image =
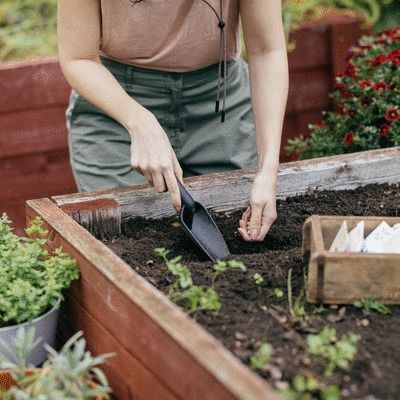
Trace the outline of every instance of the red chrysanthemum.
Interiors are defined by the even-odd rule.
[[[387,59],[392,62],[392,63],[396,65],[400,65],[400,49],[396,49],[387,55]]]
[[[344,145],[350,145],[352,144],[354,140],[354,136],[355,136],[353,131],[348,131],[345,135],[343,142]]]
[[[343,98],[348,98],[352,96],[354,94],[351,91],[347,90],[343,90],[340,92],[340,96]]]
[[[380,128],[379,135],[382,137],[386,137],[391,128],[389,124],[385,123],[383,123]]]
[[[335,85],[335,89],[341,91],[345,89],[345,84],[342,82],[336,82]]]
[[[382,93],[386,90],[387,86],[387,84],[385,82],[381,81],[377,82],[376,82],[373,87],[374,90],[379,92]]]
[[[387,61],[387,57],[383,54],[379,54],[376,58],[369,62],[373,65],[376,66],[383,64],[382,63],[388,62]]]
[[[393,107],[388,109],[385,115],[386,120],[391,122],[395,122],[398,119],[400,119],[400,111]]]
[[[361,89],[365,89],[370,88],[372,84],[371,83],[369,80],[362,80],[359,82],[359,86]]]

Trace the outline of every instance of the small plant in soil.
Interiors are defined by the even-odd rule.
[[[256,369],[262,370],[264,369],[266,365],[269,361],[272,354],[273,349],[271,345],[269,343],[265,342],[261,344],[261,345],[258,349],[250,358],[250,364],[253,369],[258,370]]]
[[[5,400],[23,400],[72,399],[91,400],[99,398],[103,400],[108,399],[111,391],[105,376],[98,366],[114,354],[105,354],[94,357],[85,349],[86,341],[82,337],[82,332],[78,332],[68,340],[59,352],[44,344],[49,354],[48,358],[40,369],[32,369],[27,364],[26,360],[39,342],[35,339],[35,329],[31,328],[27,330],[20,328],[14,341],[17,354],[10,355],[19,361],[15,364],[6,360],[0,360],[0,368],[8,368],[16,384],[12,388],[2,392],[0,387],[0,399]],[[28,375],[27,369],[31,370]]]
[[[182,256],[178,256],[172,259],[168,259],[169,251],[164,248],[156,248],[155,253],[163,259],[169,271],[178,278],[169,288],[168,293],[168,297],[175,303],[183,304],[188,313],[193,313],[200,310],[207,311],[219,311],[221,307],[219,296],[215,288],[215,283],[220,274],[233,269],[239,269],[246,272],[246,267],[242,262],[234,260],[224,261],[219,261],[214,264],[210,287],[199,286],[194,284],[192,278],[190,270],[181,263]]]
[[[307,344],[309,353],[322,358],[327,361],[327,364],[324,371],[324,376],[327,377],[331,376],[335,369],[337,368],[347,369],[356,355],[357,351],[358,336],[351,332],[346,333],[338,339],[336,336],[336,331],[334,328],[324,327],[318,335],[310,334],[307,338]]]
[[[368,312],[376,312],[385,315],[390,315],[391,311],[388,307],[381,303],[377,300],[373,299],[361,299],[361,300],[354,302],[354,306],[362,309]]]
[[[78,278],[79,271],[74,260],[60,248],[55,249],[53,254],[49,253],[45,247],[48,231],[42,228],[42,220],[38,217],[32,221],[31,226],[25,230],[27,237],[20,237],[13,233],[10,226],[11,222],[5,212],[0,219],[0,327],[18,324],[31,320],[41,315],[54,306],[62,296],[62,290],[70,285],[72,281]]]
[[[287,282],[288,300],[289,313],[294,321],[305,320],[308,316],[305,307],[306,302],[304,290],[303,288],[293,303],[292,282],[292,268],[290,268],[288,272]]]
[[[274,288],[273,293],[274,291],[274,296],[277,298],[282,298],[284,294],[285,293],[281,290],[283,289],[278,288]]]
[[[284,400],[341,400],[341,396],[340,389],[335,385],[330,385],[325,387],[320,383],[316,377],[299,374],[294,377],[290,388],[280,391],[280,397]]]
[[[261,285],[264,281],[264,280],[261,274],[257,273],[256,273],[253,275],[253,279],[256,285]]]

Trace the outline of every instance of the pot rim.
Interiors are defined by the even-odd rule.
[[[46,316],[47,316],[59,308],[62,298],[60,297],[52,308],[45,313],[40,315],[34,319],[17,324],[12,325],[3,327],[0,327],[0,334],[4,333],[10,330],[10,331],[15,329],[18,327],[23,327],[25,326],[34,324],[41,321],[41,320],[46,318]]]

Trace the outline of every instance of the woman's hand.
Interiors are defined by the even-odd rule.
[[[154,115],[149,111],[144,109],[139,118],[136,119],[134,128],[128,128],[131,138],[131,164],[133,168],[146,177],[151,185],[153,185],[157,192],[164,192],[168,190],[170,194],[172,204],[177,212],[180,210],[181,202],[177,179],[183,183],[183,173],[173,149],[165,132]]]
[[[259,172],[254,179],[250,196],[250,205],[243,214],[239,222],[239,226],[238,230],[245,241],[263,241],[272,224],[277,219],[276,204],[276,185],[275,180],[272,180],[270,175],[265,172]]]

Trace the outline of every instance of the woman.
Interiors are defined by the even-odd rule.
[[[158,192],[169,191],[173,207],[179,211],[180,199],[177,181],[186,176],[258,166],[250,195],[250,205],[239,222],[239,231],[245,241],[262,241],[276,218],[276,186],[281,134],[288,89],[287,56],[281,17],[281,0],[60,0],[58,12],[58,37],[60,62],[63,73],[73,89],[67,114],[71,163],[79,191],[130,185],[148,181]],[[242,21],[249,66],[239,58],[239,14]]]

